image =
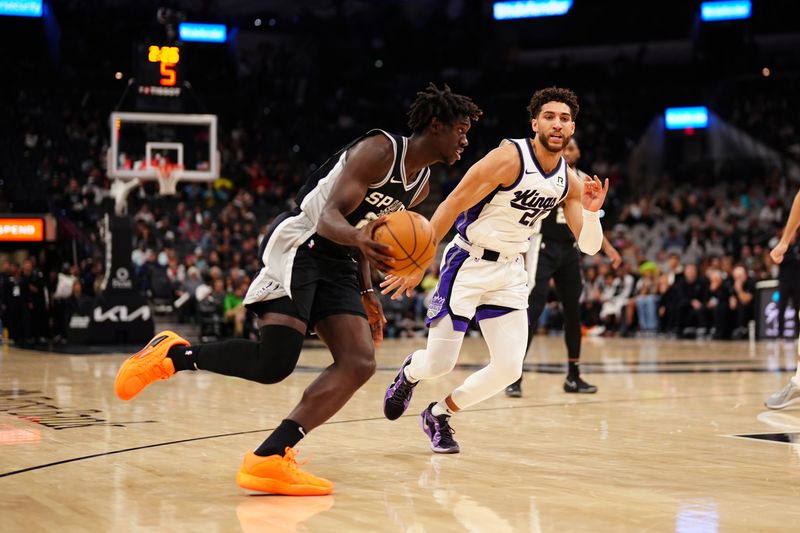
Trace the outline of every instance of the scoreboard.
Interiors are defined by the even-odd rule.
[[[187,90],[189,86],[184,77],[183,49],[180,42],[170,44],[156,42],[147,42],[133,45],[133,76],[131,89],[122,98],[128,102],[123,107],[129,111],[138,111],[172,113],[185,113]]]
[[[136,74],[137,90],[140,95],[167,98],[177,98],[181,96],[184,79],[181,58],[181,47],[176,45],[142,44],[136,47]]]

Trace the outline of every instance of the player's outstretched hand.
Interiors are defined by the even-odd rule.
[[[387,294],[394,291],[391,297],[393,300],[402,298],[403,294],[411,298],[414,288],[418,286],[423,276],[423,271],[419,269],[412,274],[405,276],[396,276],[391,274],[387,275],[384,281],[380,285],[382,289],[382,294]]]
[[[603,183],[595,174],[593,177],[585,177],[583,184],[583,189],[582,204],[583,208],[589,211],[599,211],[605,199],[609,186],[607,177]]]
[[[362,295],[362,302],[367,316],[375,348],[378,348],[383,340],[383,328],[387,322],[377,292],[370,290]]]
[[[776,265],[782,263],[785,254],[788,248],[788,244],[780,241],[770,252],[770,256],[772,260]]]
[[[356,245],[357,245],[363,256],[367,258],[371,265],[381,271],[386,272],[390,271],[395,260],[391,255],[392,247],[386,244],[376,241],[372,237],[373,233],[376,227],[380,226],[385,220],[386,216],[381,216],[365,225],[359,233]]]

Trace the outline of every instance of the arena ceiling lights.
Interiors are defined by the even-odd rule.
[[[0,0],[0,16],[43,17],[43,9],[42,0]]]
[[[703,22],[710,22],[732,20],[747,19],[751,17],[752,11],[752,4],[750,0],[737,0],[733,1],[710,1],[701,3],[701,18]]]
[[[667,108],[665,112],[665,120],[666,128],[671,130],[678,129],[685,129],[689,128],[698,129],[706,128],[708,125],[708,109],[704,106],[694,106],[692,107],[683,107]]]
[[[179,36],[181,41],[190,42],[224,43],[227,38],[227,27],[223,24],[215,24],[197,23],[183,22],[179,24]]]
[[[514,19],[564,15],[571,9],[574,0],[520,0],[516,1],[501,1],[493,3],[493,15],[495,20],[507,20]]]

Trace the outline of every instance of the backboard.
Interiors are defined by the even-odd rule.
[[[217,146],[217,116],[208,114],[192,114],[113,112],[110,117],[111,143],[108,153],[108,174],[110,178],[156,180],[158,176],[156,166],[163,161],[182,166],[181,181],[209,182],[219,177],[220,158]]]

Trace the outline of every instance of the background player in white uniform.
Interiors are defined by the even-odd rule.
[[[797,231],[800,226],[800,191],[796,193],[784,230],[780,240],[776,246],[771,250],[770,255],[772,259],[776,264],[780,264],[783,260],[787,250],[792,242],[796,237]],[[798,362],[796,375],[792,377],[787,385],[772,395],[766,400],[765,404],[768,408],[775,409],[781,409],[792,404],[800,403],[800,340],[798,343]]]
[[[421,425],[430,439],[433,452],[456,453],[460,450],[449,425],[450,416],[495,394],[520,377],[527,344],[528,318],[526,310],[528,305],[527,275],[522,254],[528,250],[530,237],[537,220],[563,201],[567,223],[577,237],[582,251],[594,255],[601,247],[603,236],[598,213],[607,192],[608,183],[602,184],[596,176],[582,181],[567,166],[560,153],[573,134],[579,108],[576,96],[571,90],[553,87],[535,92],[528,107],[534,139],[515,139],[493,150],[470,168],[458,186],[437,209],[431,220],[438,243],[455,223],[458,233],[445,250],[439,281],[428,311],[429,335],[426,349],[417,351],[407,357],[384,398],[384,415],[391,420],[398,418],[407,409],[414,388],[419,381],[444,375],[454,368],[468,323],[473,316],[478,320],[489,348],[490,364],[470,376],[445,399],[430,404],[421,414]],[[419,275],[403,278],[388,277],[383,284],[384,292],[394,291],[393,298],[407,292],[419,282]]]

